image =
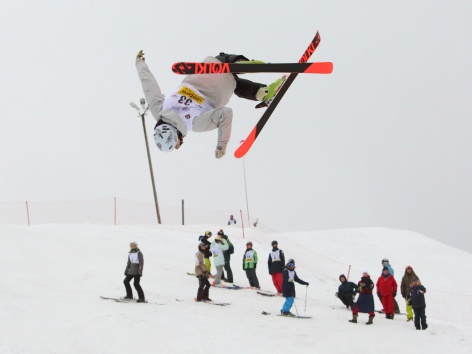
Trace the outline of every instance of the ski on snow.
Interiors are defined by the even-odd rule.
[[[116,298],[107,297],[100,296],[101,299],[108,300],[112,300],[116,302],[127,303],[137,303],[137,300],[135,299]],[[146,301],[145,299],[144,303],[148,303],[147,299]]]
[[[233,155],[237,158],[241,158],[248,152],[272,114],[275,109],[282,98],[299,73],[292,73],[287,78],[274,97],[266,102],[259,103],[256,107],[268,106],[264,113],[248,136],[241,144]],[[319,45],[320,41],[320,36],[318,31],[315,36],[302,56],[299,61],[299,63],[306,63]]]
[[[310,319],[313,317],[311,316],[306,316],[290,315],[285,315],[279,314],[276,316],[283,317],[291,318],[306,319]],[[262,311],[262,315],[270,315],[272,314],[265,311]]]
[[[198,301],[196,300],[198,299],[194,298],[195,302],[198,302],[208,304],[220,306],[227,306],[232,304],[229,302],[219,302],[211,300],[211,301],[206,300]]]
[[[252,63],[248,62],[244,63],[226,63],[204,62],[178,62],[173,64],[172,71],[177,74],[187,75],[190,74],[215,74],[232,73],[236,74],[247,73],[296,73],[319,74],[330,74],[333,70],[333,62],[317,62],[309,63],[305,62],[293,63]]]

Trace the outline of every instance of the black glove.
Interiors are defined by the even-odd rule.
[[[377,295],[380,299],[381,297],[381,293],[379,292],[377,292]]]
[[[257,263],[254,263],[254,269],[258,268],[257,267]]]
[[[396,297],[397,292],[395,291],[393,291],[393,297]]]
[[[127,276],[128,274],[127,275],[128,271],[129,270],[125,270],[124,275]]]
[[[308,286],[309,286],[309,283],[307,281],[305,285]]]

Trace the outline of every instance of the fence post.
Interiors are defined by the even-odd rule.
[[[184,199],[182,199],[181,203],[181,207],[182,221],[182,225],[185,225],[184,219],[185,221],[184,214]]]
[[[28,201],[26,201],[26,207],[27,221],[27,225],[30,226],[30,221],[29,208]]]
[[[114,197],[114,224],[116,227],[117,223],[117,199],[118,198]]]

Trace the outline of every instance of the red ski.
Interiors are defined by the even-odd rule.
[[[234,155],[237,158],[241,158],[248,152],[278,104],[299,73],[291,73],[288,77],[275,96],[268,102],[259,104],[258,106],[264,105],[268,106],[266,110],[249,135],[242,143],[235,152]],[[320,36],[318,31],[306,50],[300,59],[298,63],[306,63],[319,45],[320,41]]]

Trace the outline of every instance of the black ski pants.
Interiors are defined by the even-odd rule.
[[[209,290],[211,285],[206,275],[200,275],[202,276],[198,276],[199,284],[198,290],[197,293],[197,301],[205,300],[209,300]]]
[[[414,322],[416,329],[420,329],[422,328],[423,330],[427,328],[425,310],[425,306],[417,308],[413,308],[414,314]],[[420,324],[421,322],[421,326],[420,328]]]
[[[138,294],[139,299],[140,299],[144,300],[145,298],[144,293],[140,285],[140,281],[141,275],[126,275],[124,282],[123,280],[126,290],[126,296],[131,298],[133,297],[133,293],[130,285],[130,281],[134,278],[134,282],[133,284]]]
[[[248,278],[250,286],[253,287],[258,288],[260,287],[256,273],[256,269],[254,268],[247,268],[249,269],[245,269],[247,278]]]
[[[233,275],[229,260],[226,260],[224,265],[224,269],[226,272],[226,277],[224,271],[223,273],[223,277],[227,282],[232,283],[233,283]]]

